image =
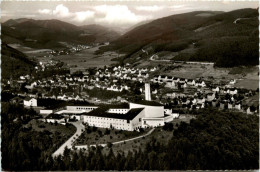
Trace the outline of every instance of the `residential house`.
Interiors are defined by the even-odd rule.
[[[167,81],[165,87],[172,88],[176,88],[175,82],[173,81]]]
[[[235,105],[234,109],[241,110],[241,103],[240,102],[236,102]]]
[[[179,83],[183,84],[186,83],[186,79],[184,78],[180,78],[179,81]]]
[[[207,96],[207,100],[210,101],[214,100],[215,98],[215,93],[208,93]]]
[[[229,92],[229,94],[234,95],[238,93],[237,89],[233,88],[231,88]]]
[[[198,86],[202,87],[206,87],[206,85],[204,81],[196,81],[195,86],[197,86],[198,88]]]
[[[187,82],[187,84],[191,86],[195,86],[195,80],[191,79],[188,79]]]
[[[37,107],[37,99],[28,97],[27,96],[24,100],[24,106],[31,107]]]

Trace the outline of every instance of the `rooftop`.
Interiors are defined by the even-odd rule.
[[[63,117],[64,116],[57,114],[52,114],[54,113],[50,114],[49,115],[44,118],[46,119],[62,119]]]
[[[23,100],[28,101],[34,98],[29,97],[25,97],[26,98]]]
[[[98,108],[88,113],[84,113],[84,115],[91,116],[101,117],[110,118],[120,119],[127,120],[131,120],[135,118],[144,108],[135,108],[130,110],[125,114],[109,113],[106,112],[105,109],[101,108]]]
[[[163,105],[159,103],[154,101],[140,100],[141,101],[134,102],[132,103],[145,105],[152,106],[163,106]]]

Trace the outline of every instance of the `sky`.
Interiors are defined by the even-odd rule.
[[[177,1],[159,0],[153,1],[141,0],[137,1],[133,0],[123,1],[121,0],[100,1],[91,0],[87,1],[12,1],[1,1],[1,22],[4,22],[10,19],[24,18],[41,19],[57,19],[77,25],[99,24],[110,27],[114,27],[129,28],[141,22],[148,21],[167,16],[194,11],[203,11],[207,10],[216,11],[231,11],[236,9],[249,8],[256,8],[260,5],[258,1],[230,1],[226,0],[218,1]]]

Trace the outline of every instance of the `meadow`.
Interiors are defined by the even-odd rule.
[[[66,55],[62,55],[53,57],[54,60],[59,60],[65,63],[74,71],[79,70],[83,70],[89,68],[96,67],[100,68],[101,67],[107,66],[112,64],[116,62],[110,60],[118,56],[117,53],[113,52],[105,52],[104,54],[100,55],[96,55],[95,52],[100,47],[94,47],[89,49],[83,50],[81,52],[73,54]]]

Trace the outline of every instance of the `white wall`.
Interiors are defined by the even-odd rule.
[[[28,101],[24,100],[24,105],[26,106],[30,106],[37,107],[37,99],[32,98],[32,99]]]
[[[89,126],[94,126],[102,128],[110,128],[111,124],[115,129],[119,129],[125,130],[132,131],[131,122],[127,123],[127,120],[121,119],[109,118],[101,117],[91,116],[83,115],[83,121],[87,123],[88,123]]]
[[[40,110],[40,114],[49,114],[53,113],[53,110],[46,110],[42,109],[44,110]]]
[[[130,103],[130,109],[135,108],[145,108],[145,117],[163,117],[164,115],[164,107],[162,106],[151,106],[138,104],[132,103]]]
[[[111,113],[125,114],[130,110],[128,109],[124,109],[126,108],[118,109],[120,108],[116,109],[110,109],[106,112]]]
[[[85,110],[85,112],[89,112],[99,107],[95,106],[67,106],[66,108],[68,109],[66,110],[73,111]]]
[[[145,127],[152,127],[150,126],[155,127],[160,126],[164,126],[164,118],[143,118],[142,122],[142,126]]]
[[[167,116],[164,118],[164,122],[169,122],[173,121],[173,116]]]
[[[144,109],[130,122],[132,127],[132,130],[134,130],[140,127],[141,129],[142,125],[142,118],[146,117],[145,116],[145,109]]]

